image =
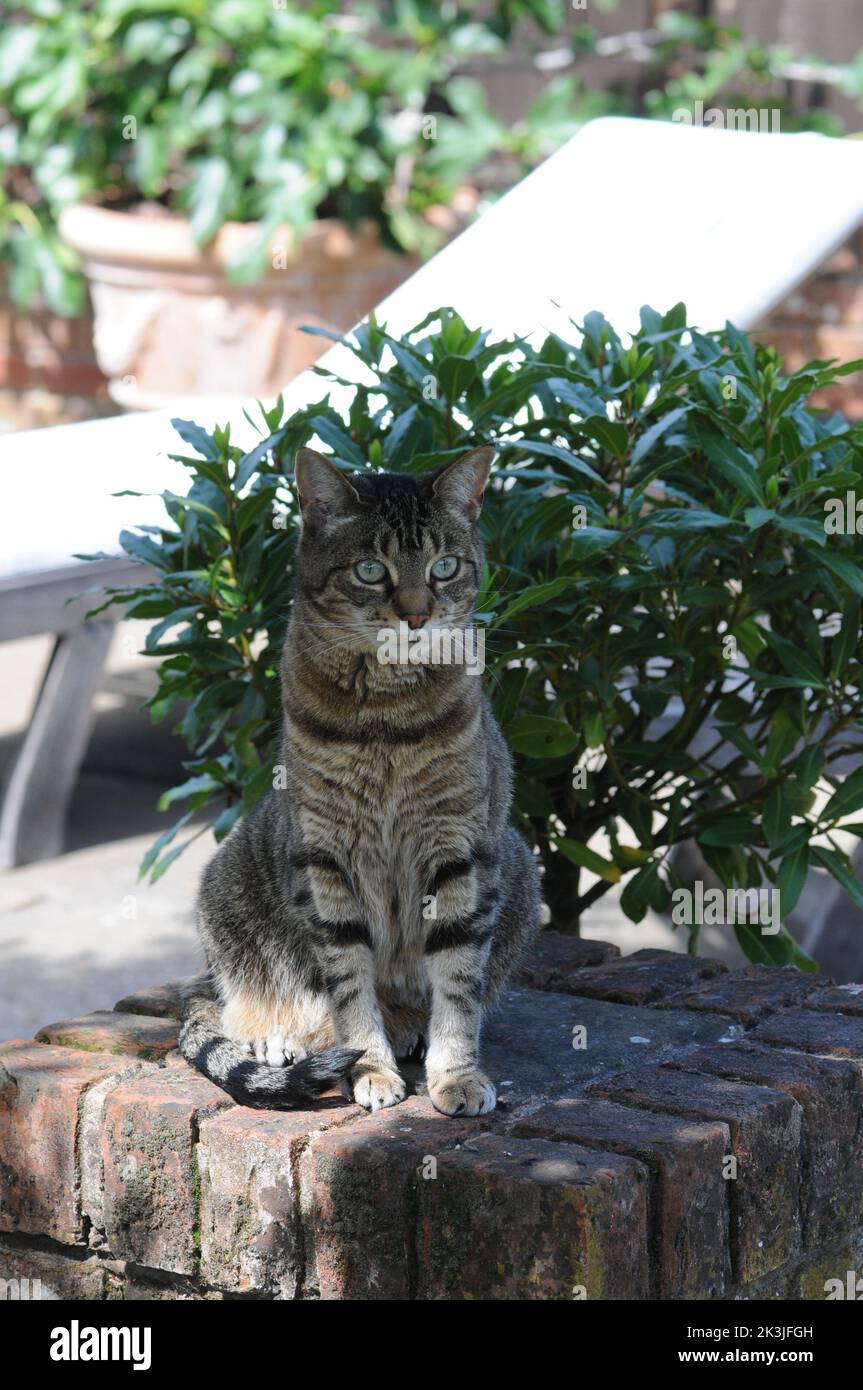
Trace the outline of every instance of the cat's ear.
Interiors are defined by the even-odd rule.
[[[346,476],[326,457],[306,446],[298,450],[295,457],[295,478],[303,519],[321,522],[345,518],[361,506],[359,495]]]
[[[443,504],[458,512],[472,522],[478,518],[481,508],[483,494],[496,450],[491,446],[480,446],[466,453],[443,468],[433,482],[432,491]]]

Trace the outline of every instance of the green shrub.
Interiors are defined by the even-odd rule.
[[[281,403],[264,414],[262,442],[244,454],[222,429],[209,436],[191,422],[176,422],[180,435],[201,457],[183,457],[192,477],[188,497],[165,496],[169,522],[122,538],[127,552],[158,570],[156,582],[110,595],[133,617],[156,620],[145,649],[162,658],[152,716],[162,720],[177,701],[187,702],[178,727],[193,753],[187,783],[166,793],[163,806],[186,801],[189,810],[155,845],[143,865],[155,878],[181,850],[174,837],[204,809],[220,839],[270,786],[279,714],[278,653],[289,609],[296,508],[289,482],[294,450],[314,437],[345,468],[426,469],[481,441],[494,440],[500,453],[482,517],[489,558],[479,606],[486,629],[487,688],[517,760],[516,816],[540,852],[553,921],[567,931],[610,885],[625,879],[621,905],[633,920],[666,905],[679,880],[668,857],[671,847],[692,838],[725,886],[778,885],[784,917],[794,908],[810,864],[826,868],[860,906],[863,892],[832,832],[863,807],[863,769],[839,781],[833,765],[863,749],[863,690],[859,631],[863,578],[863,538],[825,530],[828,499],[863,494],[863,427],[807,405],[808,394],[854,368],[814,362],[788,377],[772,349],[754,345],[730,325],[716,336],[689,330],[680,304],[663,316],[645,307],[635,340],[625,345],[599,313],[587,316],[580,344],[551,335],[540,344],[494,342],[445,308],[398,341],[372,320],[350,342],[375,384],[356,388],[344,419],[329,403],[324,376],[320,401],[285,420]],[[764,937],[743,923],[737,933],[752,959],[803,962],[788,933]],[[600,875],[590,888],[579,887],[582,869]],[[607,836],[601,853],[589,843],[600,830]]]
[[[285,223],[300,234],[316,215],[338,216],[351,225],[369,217],[393,246],[427,254],[438,242],[424,215],[432,205],[449,202],[456,187],[477,164],[500,150],[514,158],[515,173],[545,155],[575,129],[576,116],[546,95],[527,120],[510,130],[488,110],[478,83],[452,75],[471,59],[504,57],[514,28],[532,21],[534,29],[563,24],[564,0],[497,0],[493,5],[406,0],[346,7],[331,0],[95,0],[66,6],[62,0],[18,0],[0,38],[0,255],[8,261],[11,293],[25,305],[40,295],[58,313],[77,313],[84,293],[74,257],[55,232],[58,213],[67,203],[92,198],[118,208],[146,200],[188,215],[197,241],[205,246],[227,220],[262,223],[256,245],[231,268],[237,280],[251,280],[264,273],[271,234]]]

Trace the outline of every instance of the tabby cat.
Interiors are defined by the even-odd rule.
[[[449,1115],[479,1115],[495,1108],[495,1087],[479,1068],[480,1024],[539,926],[539,878],[528,843],[509,825],[511,760],[476,673],[463,664],[382,664],[378,637],[383,629],[469,629],[483,561],[478,519],[494,450],[481,446],[433,472],[413,476],[372,471],[347,475],[311,448],[298,450],[295,473],[303,521],[297,556],[297,591],[281,664],[284,723],[281,777],[252,814],[229,835],[203,874],[197,922],[210,974],[188,987],[180,1046],[185,1057],[242,1104],[266,1108],[294,1107],[338,1082],[344,1093],[369,1110],[397,1104],[406,1092],[396,1061],[424,1052],[428,1091],[435,1108]]]

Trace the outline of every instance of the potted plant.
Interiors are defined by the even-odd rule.
[[[832,875],[859,909],[863,898],[847,849],[863,836],[863,668],[859,633],[863,592],[863,536],[826,524],[849,491],[863,497],[863,426],[809,407],[806,396],[854,369],[816,362],[787,377],[774,350],[753,345],[731,326],[712,336],[688,329],[681,305],[663,315],[644,308],[641,331],[625,345],[600,314],[589,315],[575,342],[552,335],[537,346],[498,342],[444,309],[397,342],[373,321],[358,330],[352,347],[372,376],[343,418],[323,399],[285,420],[280,403],[263,414],[261,443],[245,454],[228,436],[177,420],[191,481],[188,497],[166,496],[167,522],[121,537],[128,554],[156,568],[158,580],[107,597],[127,604],[127,616],[155,620],[145,649],[161,659],[153,719],[182,708],[179,730],[192,750],[188,780],[161,798],[164,810],[184,801],[188,809],[155,843],[142,868],[157,878],[182,851],[184,828],[223,836],[272,784],[280,709],[277,670],[296,533],[291,471],[295,450],[312,439],[345,468],[428,469],[480,442],[496,441],[500,458],[482,510],[488,563],[480,600],[489,695],[516,758],[515,813],[542,860],[545,897],[557,928],[572,932],[597,898],[619,883],[622,909],[636,922],[683,887],[674,866],[673,847],[694,841],[723,887],[774,891],[782,916],[767,933],[744,921],[734,931],[753,961],[810,965],[786,927],[810,868]],[[697,946],[698,921],[688,923],[691,950]]]
[[[21,0],[0,42],[0,245],[15,300],[75,314],[83,304],[80,262],[90,283],[98,357],[117,402],[147,407],[202,393],[270,396],[319,352],[320,341],[296,332],[302,323],[347,330],[469,217],[477,199],[464,179],[498,145],[530,162],[565,134],[553,112],[510,133],[491,115],[476,83],[449,80],[470,55],[503,53],[513,25],[538,8],[526,1],[480,8],[471,0],[444,7],[358,6],[348,14],[333,0],[303,6],[295,0],[215,0],[205,7],[194,0],[103,0],[66,9],[47,0]],[[560,4],[537,9],[548,26],[560,22]]]

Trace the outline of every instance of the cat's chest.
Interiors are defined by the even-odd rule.
[[[326,778],[312,772],[308,757],[305,763],[305,783],[300,797],[299,826],[304,843],[334,857],[349,875],[356,908],[371,931],[378,972],[391,983],[422,976],[422,949],[429,911],[433,912],[432,876],[442,863],[468,858],[474,846],[484,837],[489,811],[488,781],[481,741],[471,749],[435,744],[326,748]]]
[[[397,888],[420,890],[429,865],[462,855],[481,837],[488,809],[485,771],[480,750],[470,757],[456,756],[450,748],[405,745],[394,749],[371,746],[342,751],[337,761],[328,758],[325,782],[310,777],[302,797],[301,823],[304,839],[325,847],[336,847],[377,899]]]
[[[474,840],[487,810],[482,797],[483,771],[476,756],[473,760],[460,760],[442,751],[407,749],[357,760],[350,771],[356,818],[354,824],[356,850],[364,848],[391,861],[423,863],[441,847],[452,845],[453,840]]]

